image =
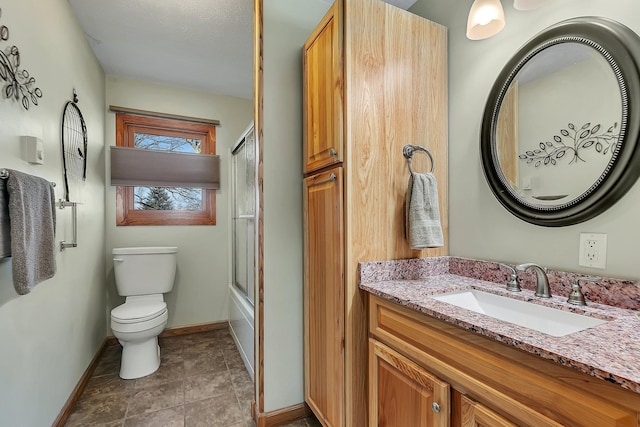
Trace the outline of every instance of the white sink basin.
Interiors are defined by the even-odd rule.
[[[518,300],[477,290],[469,290],[433,296],[431,298],[501,320],[525,327],[554,336],[559,337],[600,325],[607,321],[599,319]]]

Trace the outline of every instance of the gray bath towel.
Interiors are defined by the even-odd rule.
[[[11,255],[10,234],[10,227],[8,205],[8,194],[6,190],[6,179],[0,179],[0,259],[12,256]]]
[[[420,249],[443,246],[444,242],[439,211],[437,184],[435,176],[431,173],[422,174],[420,173],[411,173],[409,181],[406,203],[406,237],[412,249]]]
[[[9,207],[11,242],[13,280],[16,291],[21,295],[27,294],[37,284],[54,276],[56,271],[55,256],[55,197],[52,184],[44,179],[17,171],[11,170],[6,184],[9,196]]]

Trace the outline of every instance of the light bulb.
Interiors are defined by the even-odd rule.
[[[466,36],[472,40],[478,40],[487,38],[496,34],[504,28],[505,24],[504,12],[500,0],[475,0],[471,8],[468,19]]]
[[[484,26],[490,23],[490,22],[498,17],[498,13],[495,9],[485,6],[478,10],[476,14],[475,19],[476,24]]]

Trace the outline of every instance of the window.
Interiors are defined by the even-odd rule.
[[[216,225],[215,199],[215,190],[192,188],[154,187],[130,187],[118,186],[116,200],[116,225]],[[190,153],[215,154],[215,126],[211,125],[180,120],[117,113],[116,118],[116,146],[152,150]]]

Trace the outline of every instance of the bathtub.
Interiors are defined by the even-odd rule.
[[[252,379],[254,379],[254,307],[249,303],[244,295],[234,286],[230,284],[229,321],[231,333],[246,367]]]

